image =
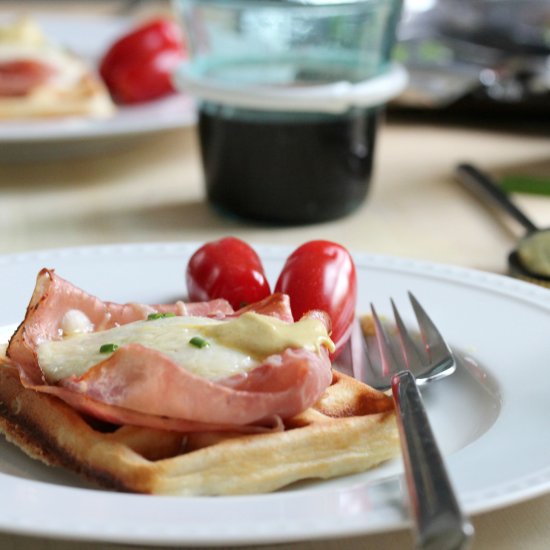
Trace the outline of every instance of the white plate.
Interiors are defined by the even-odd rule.
[[[36,149],[55,146],[58,141],[69,141],[80,144],[79,150],[96,146],[107,138],[117,138],[147,135],[151,133],[188,126],[195,123],[196,117],[194,104],[190,97],[182,94],[177,94],[156,101],[130,106],[120,106],[114,116],[103,119],[95,119],[87,117],[68,117],[42,120],[0,121],[0,147],[10,147],[9,155],[3,153],[1,157],[9,158],[16,149],[32,144]],[[95,65],[107,48],[117,37],[131,29],[137,23],[130,18],[109,16],[88,15],[40,14],[32,14],[44,30],[47,36],[81,55]],[[0,23],[12,20],[14,15],[0,14]],[[75,148],[74,144],[72,148],[65,149],[65,154],[70,154]],[[33,152],[27,152],[25,157],[30,158]],[[58,156],[63,152],[56,151]]]
[[[461,357],[458,372],[422,391],[459,497],[467,513],[473,514],[525,500],[550,490],[550,439],[546,436],[550,404],[550,383],[547,373],[550,356],[550,291],[500,276],[448,266],[380,256],[356,255],[359,284],[359,311],[366,311],[371,300],[385,313],[389,313],[388,298],[392,295],[406,313],[405,322],[413,323],[406,302],[406,290],[413,290]],[[2,441],[0,448],[0,530],[46,536],[161,545],[224,545],[282,542],[357,535],[391,530],[408,525],[407,513],[400,490],[400,464],[398,460],[366,473],[324,482],[312,482],[267,495],[189,498],[142,496],[115,493],[91,488],[63,471],[49,469],[25,457],[18,449]],[[183,272],[196,243],[105,246],[29,253],[0,257],[0,325],[13,325],[21,320],[40,267],[55,267],[60,275],[106,300],[156,302],[184,297]],[[257,247],[273,282],[289,250],[276,247]]]
[[[7,144],[49,143],[67,140],[97,140],[105,138],[118,138],[126,136],[134,136],[178,128],[195,124],[196,116],[193,101],[187,96],[180,94],[176,94],[165,98],[137,105],[118,107],[113,117],[96,119],[83,117],[68,117],[56,119],[0,122],[0,146]]]

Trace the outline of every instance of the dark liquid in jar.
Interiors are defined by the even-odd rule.
[[[378,110],[360,110],[336,116],[253,114],[241,111],[227,112],[225,108],[207,104],[199,113],[199,131],[208,199],[221,210],[249,219],[278,224],[306,224],[334,219],[346,215],[358,207],[366,197],[371,176],[378,114]]]

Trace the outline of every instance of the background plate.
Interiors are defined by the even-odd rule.
[[[185,94],[175,94],[159,100],[130,106],[120,106],[114,116],[103,119],[95,119],[87,117],[68,117],[39,120],[33,119],[18,121],[0,121],[0,160],[38,160],[62,158],[84,153],[93,154],[125,145],[133,139],[146,136],[152,133],[189,126],[195,123],[196,118],[194,102]],[[94,67],[109,45],[118,37],[132,28],[138,22],[126,17],[87,15],[44,14],[31,12],[50,39],[69,48],[89,60]],[[13,20],[14,14],[0,14],[0,24]]]

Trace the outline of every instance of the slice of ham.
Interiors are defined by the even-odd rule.
[[[240,427],[247,431],[273,426],[274,419],[294,416],[311,406],[330,384],[332,377],[330,361],[325,347],[317,353],[303,349],[287,349],[282,354],[270,356],[252,371],[217,380],[210,380],[190,373],[161,352],[136,344],[127,344],[80,377],[70,376],[55,386],[47,384],[38,363],[37,349],[41,342],[60,338],[61,321],[68,310],[77,309],[85,313],[92,322],[96,331],[145,318],[152,311],[191,315],[201,314],[220,318],[236,316],[247,311],[253,311],[291,322],[292,318],[287,296],[278,294],[236,312],[224,301],[189,304],[179,303],[148,306],[141,304],[119,304],[104,302],[84,292],[46,269],[41,271],[24,321],[10,341],[6,355],[19,367],[22,384],[32,389],[56,395],[83,412],[111,422],[193,431],[204,429],[235,429]],[[328,317],[320,312],[311,312],[312,316],[329,325]]]
[[[229,303],[224,300],[214,300],[209,302],[191,303],[177,302],[173,304],[165,304],[147,305],[135,303],[121,304],[105,302],[89,294],[60,277],[52,269],[43,269],[38,274],[35,288],[26,312],[25,319],[10,340],[6,355],[23,370],[29,383],[36,384],[45,383],[36,353],[38,345],[46,341],[60,339],[62,330],[62,322],[66,313],[71,310],[78,310],[85,314],[91,322],[95,331],[104,330],[135,321],[146,319],[149,314],[156,312],[165,313],[170,312],[179,315],[196,315],[222,318],[234,312]]]
[[[12,60],[0,62],[0,97],[18,97],[28,95],[36,88],[48,82],[56,73],[55,68],[46,63],[30,59],[23,59],[19,60]]]
[[[108,359],[94,366],[84,376],[66,378],[60,383],[66,388],[100,402],[132,410],[172,418],[181,418],[202,423],[245,425],[260,421],[275,414],[284,418],[293,416],[308,408],[312,403],[329,385],[331,378],[330,363],[328,369],[323,369],[325,362],[318,354],[305,350],[287,350],[279,356],[272,356],[246,376],[238,376],[237,382],[214,381],[192,374],[163,354],[134,343],[121,348]],[[319,376],[310,376],[317,371]]]
[[[182,432],[238,431],[242,433],[257,433],[279,431],[284,430],[284,424],[279,416],[267,417],[260,422],[244,426],[225,423],[213,424],[199,422],[178,418],[170,418],[131,410],[100,402],[61,386],[45,385],[36,387],[28,386],[28,388],[58,397],[74,408],[89,416],[112,424],[141,426],[151,428]]]
[[[288,295],[280,293],[275,293],[257,302],[248,305],[240,309],[233,314],[228,314],[227,317],[241,315],[250,311],[261,314],[271,316],[290,323],[294,321],[290,306],[290,301]],[[322,322],[326,325],[330,324],[330,318],[323,312],[317,312],[321,317]],[[330,325],[326,327],[330,330]]]

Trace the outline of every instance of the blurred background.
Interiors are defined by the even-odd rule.
[[[550,4],[544,1],[514,0],[480,1],[427,0],[406,2],[395,55],[408,67],[411,75],[410,87],[396,103],[399,107],[415,109],[440,109],[463,115],[483,113],[484,117],[494,117],[516,125],[519,118],[528,115],[543,117],[548,109],[548,94],[550,79],[548,58],[550,43]]]
[[[550,8],[548,1],[411,0],[404,2],[393,59],[408,69],[409,83],[399,95],[390,100],[382,114],[368,199],[346,217],[299,227],[272,226],[220,214],[205,202],[206,191],[197,130],[196,102],[189,94],[177,93],[135,105],[119,105],[115,116],[107,120],[55,119],[0,122],[1,251],[118,241],[169,240],[207,238],[230,232],[265,242],[296,242],[327,233],[358,249],[459,263],[493,271],[506,272],[506,256],[524,229],[480,205],[455,183],[454,170],[459,161],[473,161],[493,174],[506,191],[542,226],[550,215],[547,109],[550,80],[548,59]],[[142,22],[157,16],[175,17],[170,1],[112,1],[0,2],[0,21],[9,21],[22,12],[34,16],[50,39],[82,55],[95,71],[112,42]]]

